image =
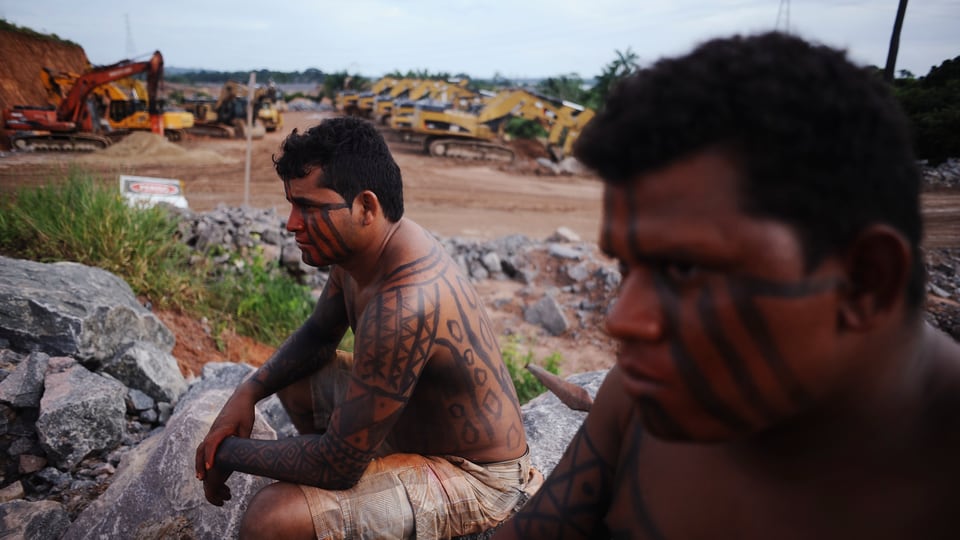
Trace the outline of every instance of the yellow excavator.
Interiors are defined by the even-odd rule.
[[[419,79],[409,78],[405,78],[397,81],[387,92],[377,96],[374,99],[374,107],[372,115],[378,124],[383,125],[389,125],[394,101],[406,98],[410,90],[421,82]]]
[[[241,138],[246,137],[248,129],[252,138],[260,139],[264,137],[266,131],[274,131],[282,125],[282,115],[275,105],[276,93],[272,88],[255,90],[253,101],[253,126],[247,126],[247,86],[234,81],[227,81],[221,89],[219,97],[215,100],[208,98],[185,100],[184,107],[196,116],[195,126],[187,131],[192,134],[231,138],[237,137]]]
[[[437,105],[427,102],[417,103],[406,140],[423,144],[424,149],[432,156],[452,157],[509,162],[514,160],[515,154],[511,147],[502,143],[507,120],[517,117],[538,122],[549,133],[560,118],[574,118],[585,111],[581,106],[523,89],[504,90],[490,98],[477,110],[457,110],[446,104]],[[557,133],[558,140],[571,145],[579,133],[569,129]]]
[[[432,92],[438,90],[444,82],[436,80],[420,80],[414,86],[410,88],[405,97],[395,100],[392,106],[389,124],[393,130],[401,132],[408,132],[412,127],[413,115],[417,102],[424,99],[428,99]]]
[[[354,114],[366,118],[372,118],[374,111],[376,99],[381,96],[389,94],[390,90],[399,80],[391,77],[384,77],[374,82],[371,86],[370,90],[357,93],[357,100]]]
[[[101,108],[100,117],[110,131],[148,131],[152,130],[149,108],[149,99],[146,84],[138,78],[129,77],[108,82],[95,87],[90,93]],[[80,75],[70,72],[59,72],[44,67],[41,71],[41,80],[47,92],[48,104],[58,108]],[[160,99],[161,118],[164,134],[171,141],[180,141],[186,130],[194,125],[194,117],[191,113],[180,110],[166,110],[164,102]]]
[[[560,161],[571,154],[573,145],[582,130],[586,125],[596,114],[594,110],[565,100],[564,105],[558,112],[558,116],[548,134],[548,149],[554,161]]]

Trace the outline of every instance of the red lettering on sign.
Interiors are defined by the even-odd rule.
[[[169,184],[137,182],[129,184],[129,188],[132,192],[139,193],[162,195],[172,195],[176,194],[180,191],[176,186]]]

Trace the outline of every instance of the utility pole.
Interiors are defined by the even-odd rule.
[[[130,22],[129,14],[125,14],[126,32],[126,58],[133,58],[136,54],[136,49],[134,44],[132,32]]]
[[[256,79],[256,72],[251,72],[249,78],[247,96],[248,96],[247,103],[246,139],[247,143],[245,167],[244,186],[244,200],[243,207],[249,208],[251,166],[252,144],[253,118],[253,101],[255,93]]]
[[[775,29],[780,30],[781,18],[784,22],[783,33],[789,33],[790,29],[790,0],[780,0],[775,26]]]
[[[893,83],[896,62],[898,51],[901,32],[908,0],[899,0],[899,4],[894,26],[890,42],[886,64],[884,71],[884,80],[889,83]]]

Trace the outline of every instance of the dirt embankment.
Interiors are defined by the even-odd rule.
[[[81,73],[87,69],[89,62],[84,50],[78,45],[62,41],[57,38],[40,34],[35,34],[8,28],[0,28],[0,74],[0,111],[16,105],[44,106],[48,104],[46,91],[40,77],[41,70],[45,67],[58,71]],[[9,140],[0,123],[0,148],[9,149]]]

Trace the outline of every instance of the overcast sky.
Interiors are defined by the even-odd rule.
[[[474,78],[489,78],[496,73],[509,78],[539,77],[575,73],[585,78],[596,76],[618,51],[634,50],[644,65],[662,57],[682,53],[703,40],[716,36],[785,28],[808,39],[847,49],[855,62],[884,66],[898,1],[894,0],[523,0],[281,0],[254,2],[239,0],[166,0],[118,2],[114,0],[0,0],[0,19],[80,43],[92,63],[100,65],[161,51],[167,66],[225,71],[241,71],[264,68],[279,71],[301,71],[312,67],[328,72],[345,70],[373,77],[396,70],[465,73]],[[960,55],[960,0],[911,0],[906,13],[897,65],[920,76],[946,59]]]

